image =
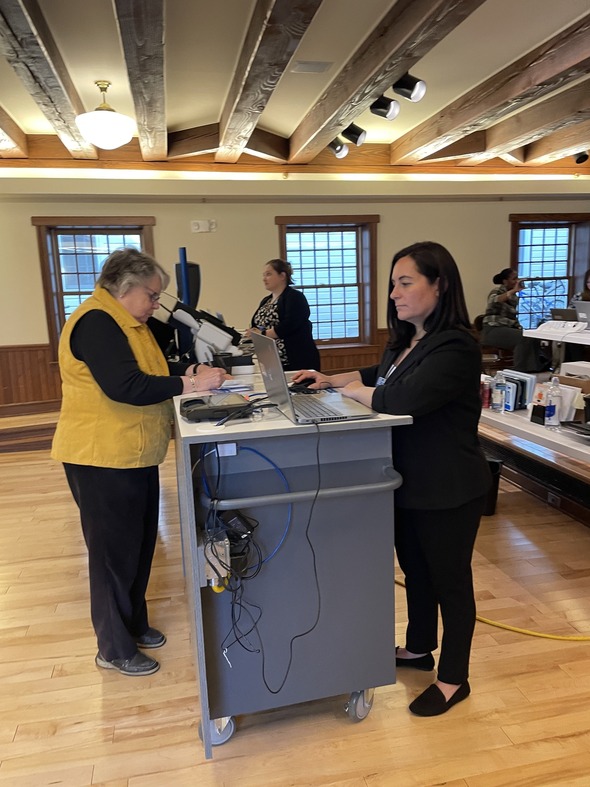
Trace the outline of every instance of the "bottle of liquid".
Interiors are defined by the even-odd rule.
[[[561,392],[558,376],[553,376],[547,391],[547,399],[544,423],[547,428],[556,431],[560,429]]]
[[[481,390],[482,404],[482,409],[489,409],[491,405],[491,382],[488,380],[484,380],[482,384]]]
[[[498,413],[504,413],[505,408],[506,390],[506,384],[503,372],[498,371],[495,376],[492,383],[491,400],[491,410]]]

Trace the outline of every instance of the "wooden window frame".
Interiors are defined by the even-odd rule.
[[[321,230],[323,228],[331,230],[358,228],[360,233],[359,250],[360,257],[359,276],[359,320],[360,338],[347,340],[343,338],[324,340],[316,340],[318,347],[349,347],[373,345],[377,343],[377,315],[376,302],[377,280],[377,226],[380,221],[380,215],[371,214],[369,215],[329,215],[295,216],[275,216],[275,223],[279,228],[279,246],[281,258],[287,259],[286,234],[289,228]]]
[[[51,362],[57,362],[59,338],[64,321],[63,304],[57,303],[57,292],[53,282],[53,275],[49,249],[51,234],[54,230],[66,232],[88,227],[89,232],[104,230],[113,231],[120,230],[126,233],[134,232],[140,235],[142,240],[142,250],[154,257],[153,227],[156,222],[155,217],[146,216],[130,217],[31,217],[31,222],[36,228],[41,268],[43,290],[48,330]]]

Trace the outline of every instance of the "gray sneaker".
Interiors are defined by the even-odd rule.
[[[105,669],[114,669],[127,676],[140,676],[152,674],[159,670],[160,664],[155,660],[138,651],[132,658],[124,659],[115,659],[108,661],[98,652],[95,658],[95,662],[98,667]]]

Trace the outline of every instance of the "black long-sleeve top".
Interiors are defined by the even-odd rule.
[[[183,385],[180,377],[191,364],[181,363],[168,363],[171,376],[153,375],[146,374],[140,369],[124,333],[111,316],[100,310],[92,310],[79,319],[73,331],[70,343],[72,352],[77,359],[85,363],[101,389],[112,400],[133,405],[146,405],[155,404],[182,393]]]
[[[395,494],[396,505],[403,508],[432,509],[456,508],[486,493],[491,483],[490,471],[478,441],[478,423],[481,413],[480,384],[481,350],[466,330],[450,329],[424,337],[419,344],[388,376],[385,383],[377,387],[372,398],[372,407],[379,412],[396,415],[407,414],[413,416],[413,424],[393,428],[393,463],[403,478],[403,484]],[[365,385],[374,386],[379,377],[386,377],[398,353],[387,350],[380,365],[361,369],[361,378]]]

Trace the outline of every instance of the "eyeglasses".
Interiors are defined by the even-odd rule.
[[[147,287],[143,288],[148,292],[150,300],[153,303],[158,303],[161,297],[161,293],[156,293],[158,292],[154,291]]]

